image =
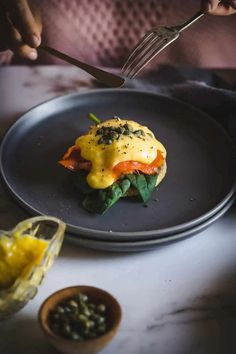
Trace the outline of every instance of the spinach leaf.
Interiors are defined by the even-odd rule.
[[[92,213],[98,213],[102,214],[106,211],[112,206],[123,196],[124,196],[132,185],[138,192],[143,202],[147,202],[150,198],[152,193],[155,188],[158,175],[156,174],[151,175],[137,174],[130,174],[121,176],[120,179],[111,186],[105,189],[97,190],[92,189],[88,184],[86,179],[88,172],[86,171],[78,171],[74,176],[74,181],[75,185],[79,191],[85,195],[85,197],[82,203],[84,208],[88,211]]]
[[[150,199],[151,195],[155,188],[158,175],[156,174],[149,175],[139,174],[130,174],[125,177],[128,178],[131,183],[132,186],[136,188],[139,194],[143,201],[143,202],[147,202]]]
[[[83,207],[90,212],[94,213],[98,213],[102,214],[106,211],[120,199],[127,192],[130,187],[131,183],[128,179],[123,179],[122,181],[114,183],[113,185],[103,190],[99,190],[95,191],[94,192],[87,195],[83,201]]]

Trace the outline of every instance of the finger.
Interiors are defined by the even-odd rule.
[[[6,50],[10,48],[10,43],[9,32],[8,23],[6,18],[4,14],[2,13],[0,13],[0,51],[2,51]]]
[[[225,16],[234,14],[236,11],[232,6],[225,2],[223,3],[222,1],[222,3],[218,5],[218,6],[214,11],[210,12],[210,14],[215,15]]]
[[[19,57],[26,59],[32,60],[36,60],[37,58],[37,50],[25,44],[18,30],[15,28],[8,22],[8,28],[9,38],[10,48],[14,53],[16,55]]]
[[[236,10],[236,0],[227,0],[227,2],[229,5],[230,6],[235,10]]]
[[[27,0],[23,0],[13,1],[12,0],[7,2],[8,3],[7,8],[8,6],[9,16],[11,21],[14,26],[19,32],[25,43],[32,47],[36,47],[39,46],[41,41],[40,30],[34,18],[28,3]]]
[[[211,13],[215,11],[218,6],[219,2],[218,0],[202,0],[201,5],[203,11],[209,13]]]
[[[15,55],[16,55],[21,58],[31,60],[36,60],[38,56],[37,51],[37,50],[33,48],[28,46],[29,45],[21,45],[15,49]]]

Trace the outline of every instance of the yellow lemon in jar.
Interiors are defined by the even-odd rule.
[[[2,235],[0,239],[0,289],[4,289],[9,287],[14,284],[15,280],[19,278],[23,278],[34,266],[40,264],[41,261],[48,246],[48,241],[34,237],[33,235],[27,234],[23,235],[17,232],[10,236]]]

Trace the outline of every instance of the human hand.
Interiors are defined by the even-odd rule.
[[[212,15],[222,15],[222,16],[235,14],[236,12],[236,0],[224,0],[219,2],[219,0],[202,0],[201,4],[202,6],[202,10]]]
[[[37,59],[37,52],[36,48],[40,45],[41,40],[41,36],[42,26],[40,17],[38,12],[34,11],[36,10],[32,3],[26,0],[2,0],[0,3],[0,51],[8,49],[12,50],[17,56],[28,59],[33,60]]]

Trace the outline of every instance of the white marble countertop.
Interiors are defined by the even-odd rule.
[[[48,343],[41,332],[37,322],[37,312],[42,301],[53,292],[64,287],[77,284],[85,284],[100,287],[112,293],[119,301],[123,310],[123,319],[119,332],[112,342],[101,352],[105,354],[155,354],[230,354],[236,353],[236,239],[235,235],[236,223],[236,206],[233,206],[222,218],[205,231],[192,238],[147,252],[128,254],[99,252],[86,250],[64,242],[61,253],[45,280],[36,297],[22,310],[16,315],[0,324],[0,354],[51,354],[56,352]],[[9,67],[0,69],[0,130],[1,134],[22,112],[37,104],[56,95],[78,90],[86,90],[93,85],[84,74],[76,68],[54,67]],[[28,216],[6,194],[1,187],[0,192],[0,229],[10,228],[20,220]]]

